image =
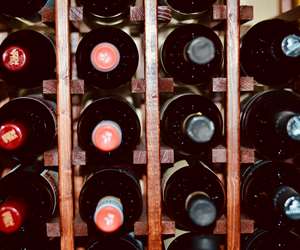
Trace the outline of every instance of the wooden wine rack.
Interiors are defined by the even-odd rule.
[[[59,208],[60,216],[47,224],[47,232],[49,237],[61,237],[61,250],[75,250],[74,237],[87,236],[88,232],[87,226],[74,211],[78,209],[74,203],[74,187],[73,174],[76,170],[75,166],[86,164],[86,153],[72,143],[72,111],[78,107],[72,106],[72,95],[82,95],[84,91],[84,81],[71,79],[70,21],[81,21],[83,18],[82,7],[70,7],[69,0],[55,0],[55,10],[48,10],[42,13],[42,21],[55,21],[56,33],[57,68],[57,79],[44,81],[43,94],[57,94],[58,148],[44,153],[45,166],[59,166]],[[130,21],[135,22],[144,22],[145,72],[145,79],[134,79],[131,83],[131,93],[144,93],[146,98],[146,141],[145,145],[140,144],[133,153],[133,164],[147,164],[146,179],[146,186],[145,209],[139,221],[135,223],[134,230],[136,235],[147,235],[148,239],[147,250],[162,250],[162,235],[172,235],[176,232],[174,222],[165,217],[162,212],[161,191],[161,164],[174,162],[174,153],[172,149],[160,145],[159,112],[159,92],[173,92],[174,87],[173,80],[169,78],[159,78],[158,61],[158,22],[168,23],[172,17],[168,8],[162,7],[157,8],[157,0],[144,0],[144,7],[132,7],[130,13]],[[226,92],[226,128],[227,142],[226,147],[218,147],[212,150],[212,162],[217,163],[227,163],[227,215],[222,217],[217,221],[214,234],[227,234],[227,250],[240,250],[240,233],[252,233],[254,229],[254,222],[240,215],[240,163],[251,163],[255,161],[254,150],[240,147],[239,113],[240,109],[240,91],[253,91],[254,81],[252,77],[240,77],[239,67],[240,23],[253,19],[253,8],[249,6],[240,6],[239,0],[227,0],[227,5],[214,5],[211,15],[212,19],[208,25],[215,28],[226,26],[227,74],[226,78],[214,78],[211,87],[212,92]],[[287,20],[294,20],[300,17],[300,7],[290,11],[292,4],[292,0],[281,0],[281,9],[284,13],[280,17]]]

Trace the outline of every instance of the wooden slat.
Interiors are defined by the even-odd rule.
[[[241,220],[241,233],[244,234],[249,234],[253,233],[255,229],[254,224],[255,224],[254,220],[249,219],[244,217],[242,217]],[[213,232],[215,234],[226,234],[227,232],[227,221],[225,216],[222,216],[218,221],[217,219],[216,225]],[[238,248],[233,248],[236,250],[238,250]]]
[[[213,5],[213,20],[226,20],[227,18],[227,14],[226,16],[227,10],[227,6],[222,4],[217,4]],[[240,7],[240,20],[246,21],[248,20],[252,20],[253,18],[253,6],[245,5],[241,6]]]
[[[293,0],[280,0],[280,12],[283,13],[291,10],[293,6]]]
[[[56,94],[57,92],[57,80],[51,79],[53,80],[44,80],[43,83],[43,94]],[[84,94],[84,81],[82,80],[71,80],[71,87],[70,85],[71,90],[71,94],[77,94],[81,95]]]
[[[145,18],[144,13],[144,7],[142,6],[132,6],[130,9],[130,21],[134,23],[139,22],[143,22]],[[159,22],[165,23],[169,23],[171,21],[172,17],[171,10],[169,7],[165,6],[158,6],[158,12],[157,17]]]
[[[227,250],[240,250],[240,233],[241,229],[240,212],[240,123],[239,119],[240,113],[240,77],[239,62],[240,56],[239,51],[240,43],[240,26],[239,21],[240,13],[240,0],[229,0],[227,3],[227,32],[226,30],[227,42],[226,46],[227,52],[227,125],[226,129],[227,141]]]
[[[147,158],[147,186],[148,236],[148,250],[162,250],[162,241],[161,237],[162,229],[161,197],[160,164],[160,141],[159,112],[159,102],[158,79],[158,39],[157,6],[157,0],[144,0],[145,16],[145,69],[146,91],[145,98],[146,96],[146,136]]]
[[[159,91],[162,92],[173,92],[174,90],[174,80],[171,78],[159,78],[158,83]],[[145,80],[143,79],[133,79],[131,83],[131,89],[132,93],[145,93],[146,87]]]
[[[73,203],[72,180],[72,162],[71,164],[72,146],[71,106],[70,83],[70,50],[69,27],[69,0],[55,0],[56,35],[57,57],[57,77],[58,81],[57,94],[57,103],[58,107],[57,111],[58,127],[58,152],[59,174],[59,205],[60,217],[61,239],[61,250],[74,250],[74,238],[73,215]]]
[[[227,86],[226,88],[227,80],[228,79],[219,77],[220,78],[213,78],[212,85],[212,91],[215,92],[226,92]],[[243,91],[254,91],[254,88],[255,82],[253,77],[241,77],[240,80],[240,90]]]
[[[212,149],[212,162],[215,163],[226,163],[227,161],[227,151],[225,147],[219,147]],[[255,161],[255,150],[253,149],[247,148],[243,148],[242,146],[241,151],[241,163],[249,164],[250,163],[254,163]]]
[[[82,150],[78,147],[75,147],[72,151],[72,165],[76,165],[81,166],[86,164],[86,152]],[[45,152],[44,153],[44,165],[48,167],[55,166],[59,165],[58,164],[58,153],[57,149],[52,149]]]
[[[146,146],[142,144],[138,146],[136,150],[133,151],[133,164],[147,164],[147,152],[145,147]],[[172,148],[168,147],[164,146],[166,147],[161,147],[160,152],[160,162],[163,164],[174,163],[174,151]]]

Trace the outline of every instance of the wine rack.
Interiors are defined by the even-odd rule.
[[[49,237],[60,237],[61,250],[75,250],[75,237],[87,236],[88,232],[87,226],[79,217],[76,205],[76,192],[81,184],[74,180],[74,172],[78,171],[78,167],[86,164],[86,154],[73,139],[75,134],[72,123],[72,116],[78,116],[80,110],[74,101],[78,95],[84,94],[84,80],[73,80],[71,72],[72,65],[71,56],[70,21],[79,22],[83,20],[83,11],[81,7],[71,7],[68,0],[55,0],[55,10],[45,10],[42,14],[42,22],[55,22],[56,36],[57,64],[57,79],[43,81],[43,93],[47,95],[57,95],[58,147],[44,153],[44,166],[59,166],[59,208],[60,216],[47,224],[47,233]],[[174,153],[171,148],[160,145],[159,110],[159,93],[166,92],[173,92],[174,88],[173,78],[160,78],[158,68],[158,23],[169,23],[172,17],[170,9],[163,7],[157,7],[157,0],[144,0],[143,6],[132,7],[130,11],[130,22],[135,23],[144,23],[145,79],[132,79],[131,84],[131,93],[145,94],[145,120],[146,126],[145,143],[139,145],[133,152],[133,163],[137,165],[146,165],[145,185],[146,189],[145,208],[141,217],[134,225],[134,231],[137,236],[147,236],[148,243],[147,250],[162,250],[162,236],[175,234],[175,223],[163,215],[161,197],[161,164],[174,163]],[[227,214],[223,216],[217,221],[214,234],[227,234],[227,250],[240,250],[240,234],[245,233],[252,233],[254,229],[254,221],[244,217],[240,211],[240,163],[253,163],[255,159],[254,149],[240,147],[239,117],[240,111],[240,91],[253,91],[255,83],[253,77],[240,77],[239,63],[240,33],[240,24],[253,19],[253,6],[240,6],[239,0],[228,0],[226,5],[214,5],[207,24],[216,29],[226,29],[226,45],[227,55],[226,59],[227,71],[226,77],[214,78],[211,84],[211,92],[225,92],[227,105],[226,114],[226,147],[217,147],[212,150],[212,163],[226,163],[227,169],[226,183],[227,187]],[[281,9],[283,13],[280,17],[286,20],[294,20],[299,17],[300,7],[290,11],[291,1],[281,0]]]

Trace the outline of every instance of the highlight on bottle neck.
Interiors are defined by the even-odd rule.
[[[283,39],[281,44],[281,48],[283,52],[286,56],[295,58],[300,56],[300,36],[299,36],[295,34],[290,34]]]
[[[217,210],[214,203],[212,202],[210,198],[206,193],[202,192],[194,192],[187,197],[186,202],[186,210],[191,221],[197,226],[204,227],[209,226],[215,222],[217,215]]]
[[[110,120],[103,120],[95,127],[92,133],[92,142],[96,148],[97,148],[101,151],[106,152],[110,152],[116,149],[121,145],[122,141],[122,130],[120,126],[115,122]]]
[[[0,148],[1,148],[5,150],[15,150],[23,146],[26,140],[28,132],[26,127],[22,124],[18,122],[7,122],[1,125],[0,126]]]
[[[205,116],[201,113],[197,113],[191,115],[186,118],[183,124],[183,127],[184,131],[189,138],[193,141],[197,143],[206,143],[210,141],[213,137],[215,133],[215,126],[212,120]]]
[[[117,47],[111,43],[105,42],[101,43],[100,43],[94,47],[92,51],[90,56],[91,60],[91,62],[94,68],[101,72],[109,72],[113,70],[119,65],[120,61],[120,53]]]
[[[213,42],[209,39],[205,37],[198,37],[194,39],[187,45],[186,50],[186,54],[187,56],[193,63],[203,65],[201,64],[206,64],[213,60],[215,56],[215,47]]]
[[[279,187],[275,194],[274,199],[274,204],[275,208],[279,209],[288,219],[298,221],[300,220],[300,194],[294,189],[288,186],[282,186],[280,187]]]
[[[16,232],[20,229],[24,222],[26,217],[27,211],[27,206],[25,202],[21,200],[15,199],[16,200],[10,199],[9,199],[0,204],[0,232],[7,234],[15,233]]]
[[[8,47],[3,53],[2,56],[2,60],[3,64],[7,70],[15,72],[22,70],[26,65],[28,62],[28,54],[24,48],[17,46],[10,46],[12,47]]]
[[[95,210],[94,217],[94,222],[99,230],[106,233],[112,233],[118,231],[122,226],[124,222],[124,219],[123,206],[120,199],[116,197],[112,196],[107,196],[105,197],[104,197],[99,201]]]

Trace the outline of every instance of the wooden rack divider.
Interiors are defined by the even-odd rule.
[[[82,9],[69,9],[68,0],[56,0],[55,16],[56,28],[57,62],[57,90],[55,86],[56,81],[46,83],[46,88],[49,94],[57,92],[58,108],[58,146],[58,151],[47,152],[49,161],[57,162],[59,166],[59,191],[60,223],[48,223],[48,235],[61,236],[61,250],[74,250],[74,236],[82,236],[87,234],[86,227],[78,218],[73,219],[73,210],[72,187],[72,163],[78,165],[85,160],[85,155],[79,149],[74,149],[72,154],[71,115],[71,94],[78,94],[83,93],[83,85],[81,81],[70,81],[70,51],[69,22],[71,14],[82,19]],[[136,222],[136,234],[148,234],[148,250],[162,250],[162,234],[173,234],[175,224],[162,217],[161,202],[160,171],[161,155],[159,134],[159,91],[172,91],[173,85],[171,79],[159,79],[158,70],[158,15],[157,0],[144,0],[144,16],[140,13],[135,12],[137,19],[144,19],[145,27],[145,80],[132,81],[133,92],[145,92],[146,100],[146,151],[143,150],[142,162],[147,164],[147,223]],[[227,162],[227,220],[224,216],[218,221],[215,233],[227,233],[227,249],[240,250],[240,243],[241,223],[243,233],[253,232],[253,221],[246,219],[240,220],[240,170],[239,111],[240,107],[239,98],[240,85],[239,64],[239,31],[240,19],[252,19],[251,7],[240,8],[239,0],[227,0],[227,6],[218,7],[220,20],[227,18],[227,42],[227,81],[225,78],[213,79],[213,91],[227,91],[227,151],[224,147],[215,149],[215,162]],[[253,78],[242,78],[241,85],[241,90],[253,90]],[[254,162],[254,152],[247,149],[242,151],[242,162]],[[240,12],[246,14],[240,16]]]

